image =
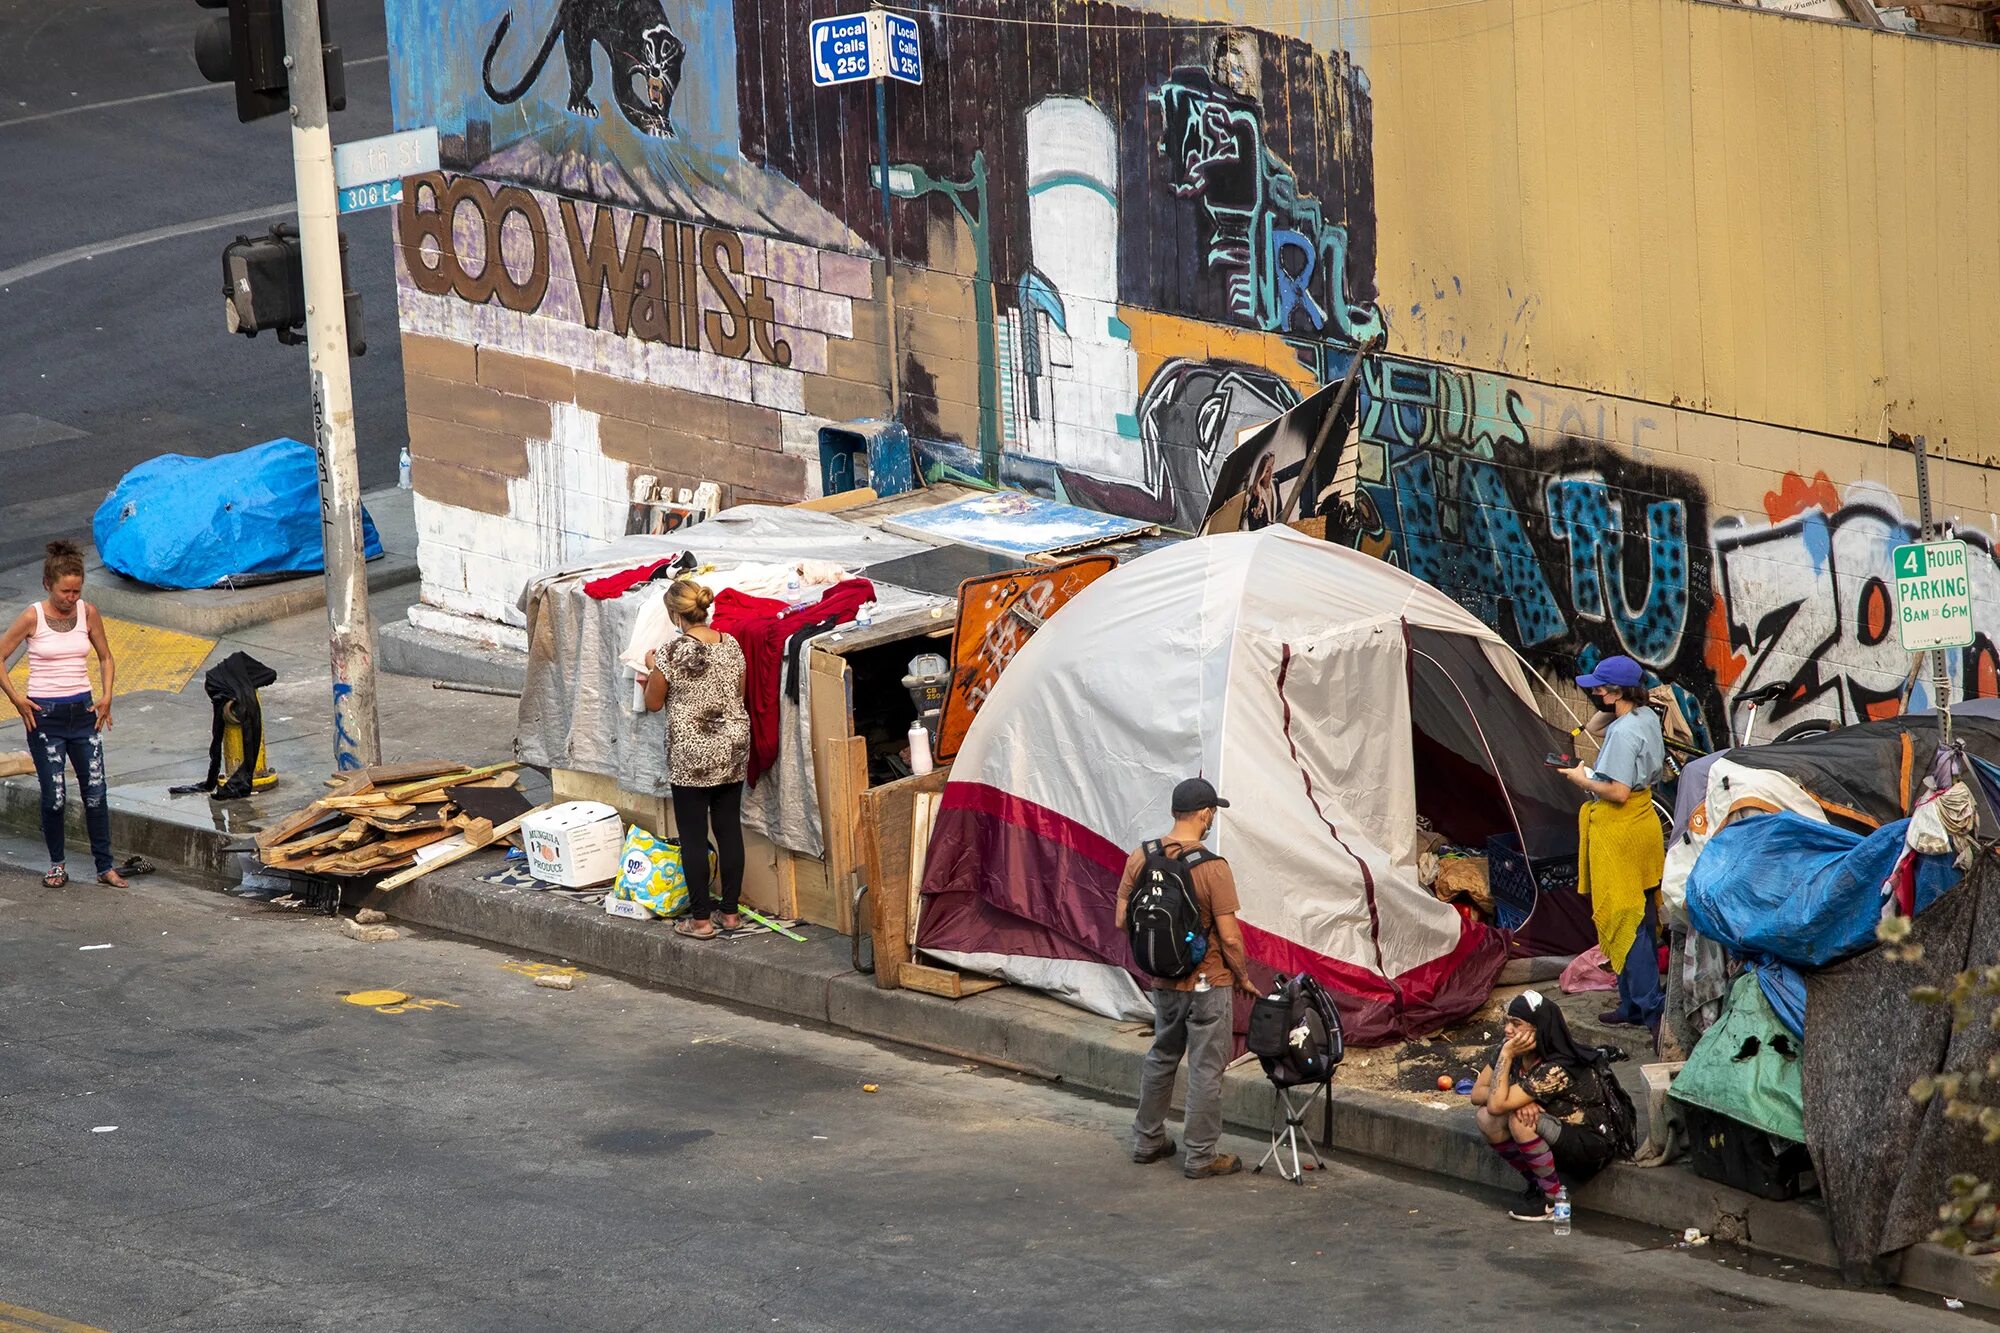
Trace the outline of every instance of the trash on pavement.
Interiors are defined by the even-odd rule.
[[[879,1092],[879,1085],[871,1083],[862,1085],[862,1090],[866,1093],[875,1093]]]
[[[99,1134],[108,1133],[116,1131],[119,1127],[115,1125],[94,1126],[90,1132]]]
[[[353,918],[356,923],[363,926],[385,924],[388,919],[386,914],[378,910],[365,908],[357,911]]]
[[[574,979],[570,974],[558,973],[541,975],[534,977],[534,984],[539,987],[567,991],[574,989]]]
[[[351,918],[342,918],[340,924],[341,931],[351,938],[366,943],[387,942],[399,938],[399,933],[394,927],[383,925],[361,925]]]
[[[1956,1311],[1964,1309],[1965,1305],[1964,1301],[1960,1299],[1946,1296],[1943,1300],[1944,1305],[1949,1309]]]
[[[90,951],[113,948],[113,944],[105,943],[79,946],[79,951]]]

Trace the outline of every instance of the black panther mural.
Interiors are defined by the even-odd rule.
[[[503,15],[488,45],[482,67],[485,91],[496,103],[509,104],[521,99],[541,74],[559,40],[563,43],[570,79],[567,107],[573,113],[595,118],[599,110],[589,94],[593,79],[592,44],[602,44],[613,67],[613,98],[634,128],[653,136],[672,137],[669,112],[680,83],[685,47],[673,32],[659,0],[562,0],[538,52],[524,75],[508,90],[497,87],[492,77],[495,60],[511,26],[513,14]]]

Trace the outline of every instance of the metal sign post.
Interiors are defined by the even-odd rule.
[[[380,763],[380,733],[377,713],[374,633],[368,610],[359,484],[332,147],[330,137],[318,0],[282,0],[288,55],[293,151],[306,306],[306,327],[312,378],[314,441],[318,458],[334,721],[335,768],[347,770]]]
[[[900,372],[893,267],[893,226],[886,83],[891,79],[915,85],[923,83],[921,39],[917,22],[903,15],[876,10],[811,21],[808,28],[808,43],[814,84],[819,87],[835,87],[854,82],[873,81],[879,159],[876,174],[881,196],[889,402],[892,417],[896,414],[900,398]]]
[[[1939,714],[1941,744],[1951,745],[1950,686],[1945,649],[1970,646],[1973,638],[1967,550],[1962,542],[1938,539],[1933,513],[1925,436],[1917,435],[1910,440],[1915,463],[1921,542],[1897,546],[1892,555],[1892,569],[1896,582],[1896,613],[1902,645],[1907,649],[1927,651],[1931,663],[1933,703]]]

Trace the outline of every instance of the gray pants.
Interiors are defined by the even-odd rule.
[[[1177,1068],[1185,1052],[1190,1070],[1184,1115],[1185,1168],[1203,1167],[1214,1158],[1222,1126],[1222,1078],[1232,1052],[1233,991],[1226,986],[1204,992],[1156,990],[1151,993],[1155,1011],[1155,1038],[1144,1064],[1134,1131],[1134,1151],[1147,1152],[1166,1143],[1165,1120],[1170,1107]]]

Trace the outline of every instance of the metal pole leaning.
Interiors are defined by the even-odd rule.
[[[380,762],[374,631],[369,616],[343,280],[318,0],[283,0],[298,218],[303,266],[328,615],[334,724],[334,765],[340,771]]]

